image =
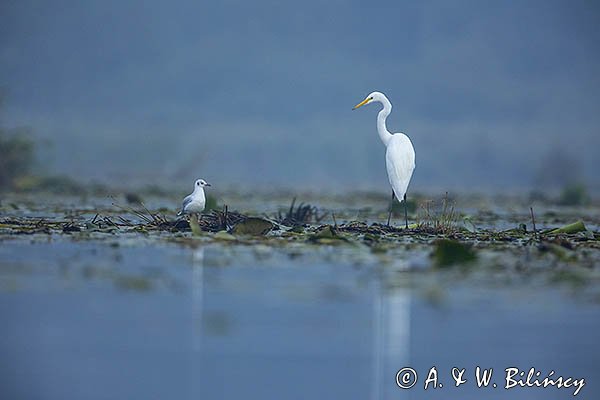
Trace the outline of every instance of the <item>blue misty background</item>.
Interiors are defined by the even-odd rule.
[[[391,131],[403,131],[412,138],[418,156],[412,189],[521,189],[554,184],[552,168],[562,171],[561,158],[571,165],[567,179],[583,179],[593,190],[600,188],[598,149],[600,145],[600,7],[593,1],[408,1],[305,1],[301,2],[261,1],[2,1],[0,3],[0,83],[8,94],[1,121],[8,126],[28,125],[43,145],[39,152],[43,169],[112,183],[188,183],[200,175],[222,185],[298,186],[305,188],[387,188],[382,147],[375,130],[375,105],[353,112],[351,108],[372,90],[385,91],[395,107],[387,123]]]

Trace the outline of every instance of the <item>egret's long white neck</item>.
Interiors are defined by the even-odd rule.
[[[386,120],[388,116],[391,112],[392,106],[388,99],[384,97],[381,101],[383,108],[378,114],[377,121],[377,130],[380,138],[386,148],[392,136],[392,135],[387,129],[386,124]]]

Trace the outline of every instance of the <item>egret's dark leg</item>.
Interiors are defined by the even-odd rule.
[[[388,218],[387,225],[388,226],[390,226],[391,214],[392,214],[393,206],[395,198],[395,194],[393,190],[392,191],[392,200],[390,205]]]
[[[408,229],[408,226],[407,211],[406,194],[404,194],[404,198],[403,199],[404,205],[405,217],[406,229]]]

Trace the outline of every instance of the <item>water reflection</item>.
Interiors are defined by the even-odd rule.
[[[193,338],[193,350],[197,352],[201,349],[202,337],[203,305],[204,270],[204,247],[200,247],[192,251],[192,324],[193,328],[192,332]]]
[[[594,329],[598,328],[598,309],[593,305],[574,307],[573,300],[559,293],[547,291],[538,293],[536,299],[527,298],[528,287],[478,288],[472,284],[450,281],[438,287],[430,281],[425,285],[415,282],[415,274],[371,266],[354,268],[334,263],[292,267],[288,265],[252,267],[239,259],[226,268],[205,268],[203,273],[216,276],[204,280],[204,312],[224,316],[228,325],[236,327],[218,334],[205,330],[201,355],[201,394],[231,399],[249,393],[261,397],[309,398],[314,397],[389,399],[462,397],[468,399],[489,398],[563,398],[566,392],[525,390],[483,392],[474,385],[454,388],[450,373],[453,367],[467,368],[471,381],[476,365],[501,371],[511,366],[561,369],[575,376],[584,376],[589,380],[598,376],[591,365],[599,360],[596,349],[585,358],[586,348],[595,348]],[[419,373],[419,380],[412,390],[402,390],[395,384],[396,372],[406,366],[412,367]],[[440,380],[446,389],[422,389],[431,366],[436,366]],[[429,293],[434,287],[445,294],[433,303]],[[597,388],[587,386],[588,393],[597,393]],[[551,308],[553,319],[545,318]],[[581,356],[572,358],[570,351]],[[235,380],[236,386],[227,385]]]
[[[194,338],[193,348],[200,353],[201,394],[209,393],[218,397],[242,396],[240,389],[260,394],[265,386],[282,395],[294,387],[302,398],[328,393],[334,397],[381,399],[399,395],[392,381],[395,371],[409,362],[411,293],[407,288],[384,289],[384,278],[374,278],[373,270],[333,264],[307,265],[299,269],[283,259],[275,259],[273,265],[260,267],[244,264],[242,256],[226,268],[203,266],[206,251],[211,259],[222,250],[214,247],[193,249],[192,266],[192,290]],[[229,380],[235,380],[236,386],[227,386]],[[324,385],[315,385],[322,380]]]
[[[132,398],[327,398],[370,399],[429,398],[566,399],[572,394],[558,390],[482,391],[471,386],[454,389],[448,372],[455,366],[471,369],[478,365],[500,371],[510,366],[544,369],[587,379],[580,398],[598,398],[600,352],[596,343],[600,314],[596,303],[583,303],[556,288],[531,288],[528,284],[496,287],[482,286],[465,276],[450,278],[441,271],[429,274],[399,271],[373,263],[350,263],[352,256],[334,248],[326,262],[320,254],[298,253],[292,258],[283,251],[263,251],[259,261],[250,247],[210,245],[188,248],[158,246],[104,247],[92,243],[33,244],[5,243],[0,252],[1,279],[18,280],[20,291],[0,291],[0,317],[4,322],[0,339],[0,391],[5,398],[37,398],[60,399],[74,397],[90,399],[113,397]],[[100,271],[127,276],[151,278],[152,290],[121,290]],[[406,365],[419,371],[419,383],[409,391],[401,391],[395,384],[395,373]],[[425,393],[422,386],[428,369],[435,364],[445,388]],[[427,292],[438,283],[444,294],[433,304]],[[73,284],[63,285],[62,265],[68,265]]]
[[[400,289],[384,292],[378,280],[375,284],[373,307],[374,322],[373,327],[373,371],[371,399],[376,400],[392,397],[391,389],[397,390],[390,383],[390,372],[409,364],[410,354],[410,292],[405,289]]]

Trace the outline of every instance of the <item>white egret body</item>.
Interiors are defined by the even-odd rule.
[[[377,129],[380,139],[386,147],[386,165],[389,181],[392,188],[392,202],[395,196],[400,201],[404,201],[405,210],[406,226],[408,226],[406,207],[406,194],[415,166],[415,152],[411,141],[408,136],[402,133],[390,133],[387,129],[386,124],[386,120],[392,109],[392,105],[385,95],[379,92],[372,92],[360,103],[355,106],[354,109],[373,102],[379,102],[383,105],[383,109],[379,113],[377,119]],[[390,219],[388,216],[388,226]]]
[[[184,198],[181,211],[177,215],[179,216],[185,214],[193,214],[202,212],[205,208],[206,200],[204,191],[204,187],[210,186],[212,185],[202,179],[195,180],[194,188],[193,192],[189,195]]]

